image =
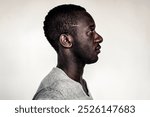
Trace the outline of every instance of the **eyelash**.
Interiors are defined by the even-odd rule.
[[[89,35],[94,32],[96,31],[93,29],[89,31],[88,34]]]

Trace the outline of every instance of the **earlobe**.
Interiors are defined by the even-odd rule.
[[[66,48],[68,48],[72,47],[72,39],[70,35],[62,34],[61,34],[59,38],[59,41],[62,46]]]

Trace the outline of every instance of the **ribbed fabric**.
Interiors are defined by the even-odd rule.
[[[43,79],[36,93],[33,98],[33,100],[91,100],[93,99],[90,93],[89,94],[88,92],[89,96],[85,93],[80,83],[77,82],[68,77],[64,71],[56,67],[54,68],[53,68],[51,72]]]

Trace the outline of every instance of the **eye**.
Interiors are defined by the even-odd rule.
[[[95,31],[96,30],[92,29],[88,31],[88,35],[92,35]]]

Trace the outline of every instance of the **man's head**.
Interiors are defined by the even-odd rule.
[[[65,50],[67,47],[75,59],[82,62],[86,64],[95,62],[98,60],[98,56],[97,56],[100,51],[100,47],[99,43],[103,40],[101,36],[95,31],[95,23],[92,17],[83,7],[75,5],[70,4],[68,5],[61,5],[56,7],[51,10],[50,11],[46,17],[45,16],[44,27],[45,35],[50,43],[58,53],[62,48],[62,46]]]
[[[72,26],[77,24],[77,20],[79,19],[81,12],[86,12],[86,10],[82,7],[70,4],[69,5],[65,4],[66,5],[61,5],[56,7],[49,11],[49,12],[45,18],[44,25],[44,29],[45,35],[48,40],[50,43],[58,53],[59,47],[58,49],[58,44],[59,38],[61,34],[71,35],[75,35],[75,33],[76,31],[74,26]]]

